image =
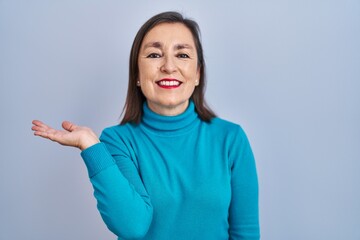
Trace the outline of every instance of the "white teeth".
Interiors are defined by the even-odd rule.
[[[164,86],[177,86],[181,84],[177,81],[161,81],[160,80],[159,85]]]

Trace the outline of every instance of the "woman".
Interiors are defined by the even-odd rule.
[[[254,158],[248,141],[244,132],[239,126],[216,117],[204,102],[205,65],[198,26],[193,20],[185,19],[177,12],[165,12],[152,17],[141,28],[135,38],[131,51],[130,60],[128,92],[121,124],[105,129],[99,140],[91,129],[75,125],[67,121],[63,122],[63,131],[56,130],[37,120],[33,121],[34,134],[62,144],[79,148],[88,170],[100,214],[109,229],[121,239],[259,239],[258,204],[258,185]]]

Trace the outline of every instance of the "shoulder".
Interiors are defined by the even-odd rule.
[[[213,143],[218,143],[212,146],[221,146],[227,154],[229,161],[230,166],[231,166],[240,159],[251,156],[252,152],[250,144],[246,134],[241,125],[227,120],[222,119],[217,117],[212,119],[208,124],[208,128],[211,133],[209,137]]]
[[[132,143],[134,136],[134,132],[137,127],[137,125],[130,124],[128,123],[129,124],[119,125],[109,126],[103,130],[100,136],[100,141],[105,144],[105,145],[111,154],[116,155],[124,155],[129,156],[131,153]]]
[[[128,138],[133,135],[133,133],[138,127],[137,125],[128,123],[127,124],[121,125],[120,124],[108,127],[103,130],[100,136],[100,140],[103,142],[117,142]]]
[[[223,132],[224,134],[229,135],[241,137],[246,137],[245,131],[243,129],[240,124],[235,123],[218,117],[214,117],[209,124],[209,127],[213,129],[219,133],[219,132]]]
[[[211,125],[221,128],[230,129],[239,127],[239,124],[233,122],[217,117],[216,117],[212,119],[210,123]]]
[[[245,149],[250,148],[250,144],[246,133],[240,124],[239,124],[226,120],[216,117],[209,123],[209,127],[211,130],[213,134],[212,135],[220,141],[221,141],[223,145],[230,149],[244,150]]]

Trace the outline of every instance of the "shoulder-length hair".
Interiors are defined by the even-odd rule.
[[[198,24],[193,20],[184,18],[179,12],[164,12],[154,16],[142,25],[135,38],[131,49],[129,63],[129,78],[127,95],[125,105],[123,111],[123,118],[119,124],[134,123],[139,124],[141,121],[143,113],[143,104],[146,100],[146,99],[141,90],[137,85],[137,81],[139,76],[138,57],[143,40],[146,34],[157,25],[161,23],[182,23],[191,31],[194,41],[198,58],[198,66],[200,69],[200,75],[199,84],[195,89],[190,99],[194,102],[195,108],[199,116],[203,121],[210,122],[211,119],[216,116],[215,114],[207,105],[204,98],[205,88],[205,64],[200,36],[200,30]]]

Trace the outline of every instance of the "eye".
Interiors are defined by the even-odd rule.
[[[156,53],[152,53],[148,55],[147,58],[160,58],[161,56],[161,55]]]
[[[190,58],[189,55],[182,53],[180,54],[178,54],[177,57],[180,58]]]

